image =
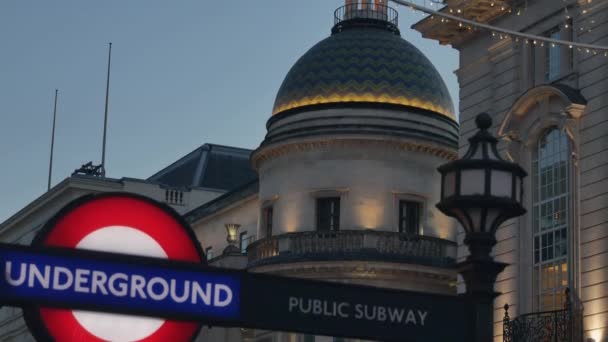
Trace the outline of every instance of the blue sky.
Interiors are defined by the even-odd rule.
[[[270,115],[276,93],[286,73],[296,60],[314,44],[329,35],[333,20],[333,10],[344,3],[340,0],[298,0],[220,1],[198,0],[165,1],[151,0],[108,0],[100,1],[66,0],[1,0],[0,5],[0,156],[0,223],[46,191],[54,88],[60,89],[52,184],[60,182],[83,163],[92,160],[96,165],[101,159],[101,149],[107,52],[107,42],[113,42],[111,86],[106,168],[108,177],[146,178],[205,142],[250,148],[256,148],[265,134],[265,123]],[[409,26],[423,17],[399,6],[401,35],[422,50],[442,74],[452,95],[454,103],[458,104],[458,86],[453,72],[458,66],[458,56],[454,49],[423,38]]]

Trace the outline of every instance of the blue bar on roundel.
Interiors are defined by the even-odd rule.
[[[209,273],[185,267],[171,267],[170,262],[165,265],[160,260],[158,265],[154,259],[114,255],[106,257],[102,253],[76,254],[72,257],[69,252],[59,253],[51,253],[22,247],[13,249],[2,247],[0,251],[0,304],[54,306],[94,310],[122,312],[171,318],[212,318],[222,320],[238,319],[240,312],[240,279],[237,275]]]

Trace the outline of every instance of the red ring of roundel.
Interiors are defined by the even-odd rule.
[[[138,195],[123,193],[107,193],[98,195],[89,195],[74,201],[48,222],[35,239],[32,245],[74,248],[84,237],[96,230],[113,225],[128,226],[142,231],[157,241],[171,260],[193,262],[205,262],[202,251],[194,235],[180,216],[167,206]],[[27,308],[25,316],[29,326],[39,330],[43,327],[45,331],[34,331],[32,332],[45,340],[49,338],[58,342],[68,341],[99,342],[104,341],[90,333],[77,322],[70,309],[40,308]],[[171,341],[175,342],[190,341],[194,339],[201,327],[200,323],[167,320],[155,333],[139,341],[146,342],[160,342]]]

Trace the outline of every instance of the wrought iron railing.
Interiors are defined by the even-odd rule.
[[[398,25],[398,12],[394,9],[385,5],[370,3],[362,3],[358,4],[351,4],[340,7],[334,11],[334,23],[335,25],[347,20],[356,19],[372,19],[385,21],[396,26]]]
[[[259,240],[251,244],[247,249],[248,260],[250,265],[306,260],[359,259],[369,260],[367,259],[394,261],[412,261],[440,266],[453,265],[456,255],[456,242],[427,236],[408,237],[396,232],[392,232],[369,230],[342,230],[335,232],[323,232],[311,231],[282,234]]]
[[[503,342],[577,342],[581,340],[582,327],[577,324],[580,318],[577,314],[578,311],[573,308],[569,289],[566,289],[566,301],[563,309],[550,311],[538,312],[519,315],[518,317],[511,319],[508,314],[509,304],[504,304],[505,314],[503,321]]]

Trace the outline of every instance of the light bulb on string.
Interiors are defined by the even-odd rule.
[[[520,37],[523,42],[532,44],[536,46],[549,46],[553,47],[566,46],[570,49],[583,47],[595,52],[608,54],[608,47],[594,44],[575,43],[571,41],[560,39],[554,39],[521,32],[513,31],[463,18],[445,13],[449,10],[450,13],[458,12],[464,14],[464,10],[453,8],[445,9],[446,12],[432,10],[425,7],[425,0],[421,0],[423,5],[416,4],[418,0],[392,0],[401,5],[407,6],[416,11],[420,11],[423,15],[428,14],[433,21],[437,15],[441,18],[441,23],[449,23],[451,20],[459,23],[457,27],[471,31],[485,30],[490,31],[493,37],[499,36],[500,39],[512,39],[519,43]],[[498,4],[503,11],[507,10],[515,14],[521,12],[521,7],[510,8],[499,3]],[[571,22],[562,23],[562,27],[571,28],[572,26]],[[564,12],[566,17],[571,18],[568,8],[564,7]],[[579,28],[580,31],[585,32],[585,28]],[[493,1],[491,5],[495,6],[497,3]],[[562,0],[565,6],[565,0]],[[590,28],[587,32],[591,32]]]

